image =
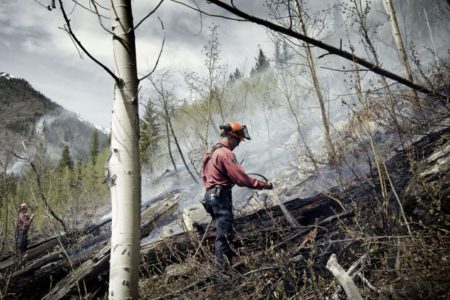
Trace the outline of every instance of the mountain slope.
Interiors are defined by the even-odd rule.
[[[29,152],[33,153],[39,144],[43,145],[51,159],[59,159],[61,153],[65,146],[69,147],[73,159],[80,160],[89,157],[89,148],[93,134],[97,130],[100,148],[107,144],[107,136],[99,131],[91,124],[80,120],[75,113],[69,112],[37,91],[25,79],[17,79],[6,73],[1,73],[0,80],[0,137],[3,142],[0,148],[0,160],[5,160],[7,151],[13,151],[17,153]]]
[[[4,77],[0,77],[0,120],[1,130],[7,130],[25,137],[29,137],[33,134],[34,126],[40,117],[53,110],[60,107],[60,106],[46,98],[44,95],[33,89],[29,83],[23,79],[16,79],[3,76]]]

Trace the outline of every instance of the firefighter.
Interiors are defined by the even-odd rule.
[[[236,255],[230,247],[229,243],[233,236],[232,228],[233,224],[232,201],[232,188],[234,184],[253,189],[273,189],[272,183],[268,181],[262,181],[249,177],[245,172],[243,168],[238,162],[232,151],[239,145],[241,141],[250,139],[246,126],[235,122],[231,122],[220,126],[221,132],[221,140],[204,154],[202,161],[202,179],[206,192],[203,201],[206,210],[212,217],[215,223],[216,231],[216,238],[214,248],[214,254],[215,258],[214,267],[215,272],[222,271],[226,268],[227,264],[231,266],[232,262],[232,258]]]
[[[28,216],[27,212],[28,210],[28,206],[26,203],[22,203],[19,208],[19,212],[18,216],[16,236],[16,248],[19,253],[22,253],[27,250],[28,244],[28,231],[33,221],[34,215]]]

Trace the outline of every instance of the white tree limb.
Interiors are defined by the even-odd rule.
[[[332,273],[339,283],[343,288],[346,294],[348,299],[353,300],[363,300],[355,284],[347,272],[341,267],[337,261],[336,254],[333,253],[330,257],[327,263],[326,268]]]

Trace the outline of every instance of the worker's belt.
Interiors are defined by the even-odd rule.
[[[221,194],[226,193],[231,193],[231,191],[232,187],[228,187],[220,185],[215,185],[205,191],[208,193],[213,194],[214,194],[218,197],[220,197]]]

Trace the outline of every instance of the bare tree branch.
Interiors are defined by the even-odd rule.
[[[147,78],[153,74],[156,69],[158,65],[164,48],[165,42],[165,33],[163,39],[159,54],[156,61],[154,66],[152,70],[146,75],[138,80],[138,82],[139,82]],[[164,27],[162,20],[158,17],[158,18],[160,21],[163,31],[165,30]]]
[[[98,20],[101,27],[108,33],[113,35],[113,32],[109,29],[103,24],[102,18],[106,18],[99,13],[96,1],[92,0],[91,0],[92,6],[94,7],[97,17],[98,15]]]
[[[77,38],[72,29],[70,24],[70,20],[67,15],[63,5],[63,1],[59,0],[60,6],[64,19],[66,23],[68,32],[72,38],[73,38],[76,43],[83,51],[87,56],[101,67],[109,74],[111,75],[118,85],[120,83],[120,79],[106,66],[103,64],[92,55],[90,53]]]
[[[161,0],[155,8],[148,14],[139,22],[137,23],[139,24],[135,25],[134,30],[135,30],[148,18],[159,8],[164,1],[165,0]]]
[[[52,8],[50,5],[46,5],[41,3],[41,2],[37,0],[33,0],[41,6],[49,10],[53,9]]]
[[[191,6],[183,2],[175,0],[170,0],[173,2],[181,5],[198,12],[201,14],[212,17],[220,18],[225,19],[242,22],[248,22],[248,20],[244,19],[240,19],[228,17],[221,15],[211,14],[200,9],[198,6],[196,7]]]
[[[334,54],[363,66],[375,73],[387,77],[404,85],[431,96],[437,96],[445,98],[449,98],[449,96],[438,92],[430,90],[422,86],[417,84],[386,70],[381,68],[374,64],[369,62],[364,59],[330,45],[324,43],[320,41],[301,34],[288,28],[279,25],[263,19],[248,14],[238,9],[234,6],[231,6],[219,0],[207,0],[207,2],[214,4],[235,15],[243,18],[249,21],[263,26],[267,28],[301,40],[305,42],[316,46],[329,52],[329,54]]]

